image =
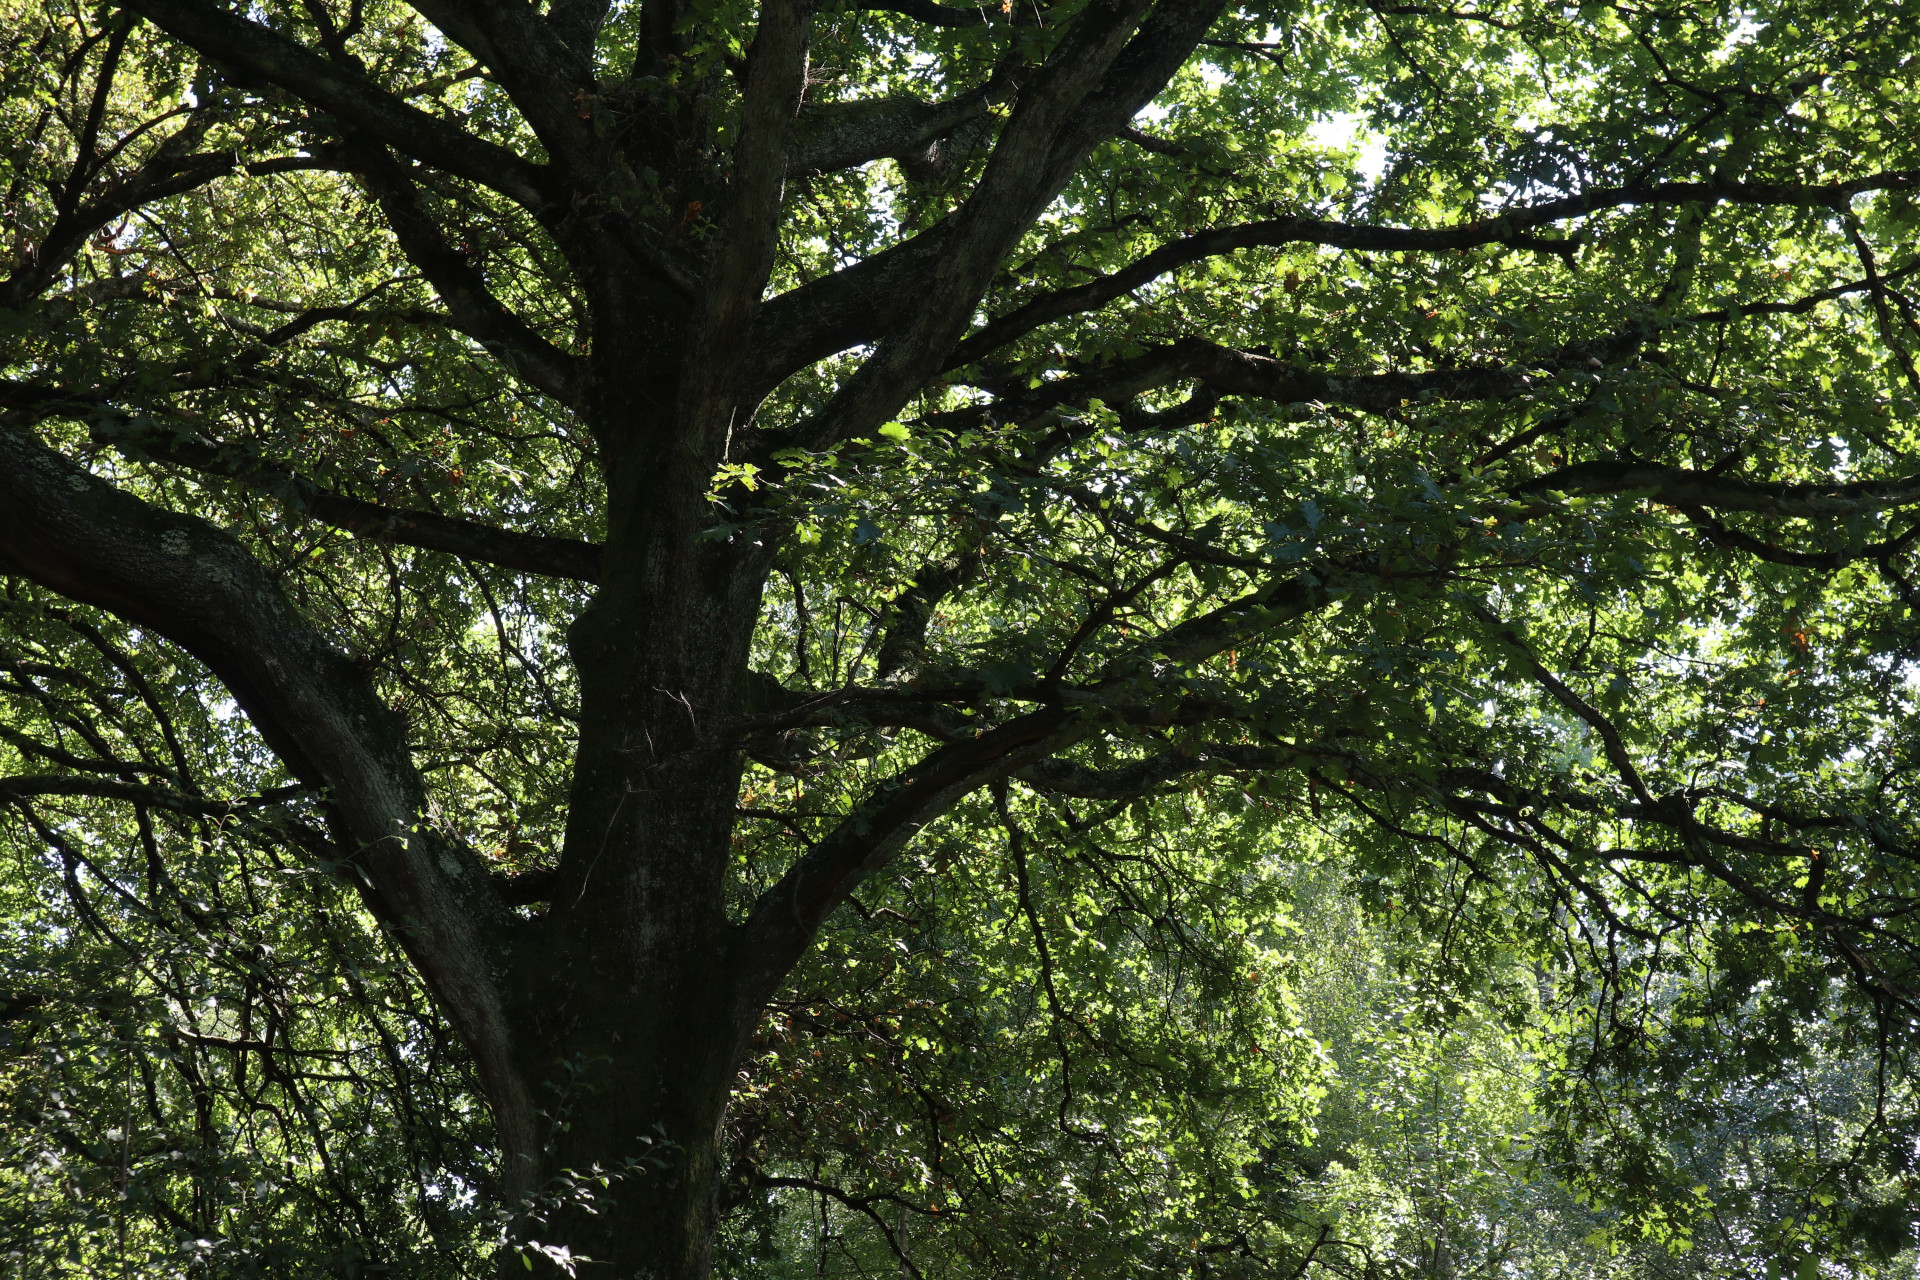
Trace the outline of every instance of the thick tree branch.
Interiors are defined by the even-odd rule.
[[[120,800],[139,805],[202,817],[222,817],[314,794],[310,788],[302,785],[276,788],[257,795],[221,800],[192,795],[162,787],[67,775],[15,775],[0,778],[0,800],[50,796],[70,796]]]
[[[1389,412],[1405,404],[1425,400],[1480,400],[1509,398],[1535,389],[1536,378],[1516,368],[1487,366],[1412,372],[1397,372],[1344,376],[1303,368],[1265,356],[1223,348],[1195,339],[1175,344],[1186,371],[1219,392],[1253,395],[1285,403],[1312,401],[1341,404],[1375,413]]]
[[[592,128],[582,120],[581,102],[595,90],[590,37],[584,50],[573,45],[604,18],[604,0],[575,5],[543,19],[536,7],[521,0],[417,0],[412,6],[493,73],[493,78],[506,90],[550,155],[574,176],[586,173],[595,166]]]
[[[736,1026],[741,1037],[749,1035],[766,998],[807,946],[825,917],[923,827],[972,790],[1041,763],[1098,730],[1097,720],[1080,715],[1082,706],[1098,706],[1135,722],[1164,724],[1216,718],[1223,710],[1190,698],[1192,708],[1163,705],[1159,676],[1168,664],[1197,663],[1322,607],[1332,599],[1318,577],[1311,573],[1276,579],[1223,606],[1142,641],[1106,664],[1097,683],[1068,689],[1051,680],[1009,692],[1014,698],[1042,702],[1040,708],[1005,723],[948,742],[872,790],[866,800],[761,896],[739,936]],[[1070,769],[1056,775],[1069,781]]]
[[[529,906],[549,901],[556,890],[559,877],[556,871],[544,868],[534,868],[508,876],[493,876],[492,881],[496,893],[502,902],[510,906]]]
[[[528,534],[435,513],[390,508],[315,488],[301,493],[301,505],[314,518],[362,537],[432,550],[524,572],[588,582],[597,581],[601,552],[599,545],[578,540]]]
[[[1566,255],[1580,246],[1576,240],[1545,240],[1526,234],[1532,230],[1607,209],[1633,205],[1705,202],[1823,208],[1867,191],[1913,189],[1920,184],[1920,172],[1894,172],[1833,184],[1664,183],[1600,189],[1451,227],[1424,229],[1345,224],[1301,217],[1281,218],[1210,230],[1169,242],[1126,267],[1087,283],[1037,298],[988,323],[960,344],[946,364],[951,369],[977,361],[1045,323],[1098,308],[1179,267],[1246,248],[1299,244],[1387,252],[1442,252],[1496,244]]]
[[[880,339],[877,348],[820,413],[797,433],[813,447],[859,434],[887,419],[944,364],[1006,254],[1099,141],[1124,127],[1185,59],[1220,10],[1220,0],[1165,0],[1144,15],[1141,0],[1098,0],[1080,13],[1042,67],[1020,84],[1018,100],[976,188],[948,222],[882,257],[861,278],[816,290],[811,300],[828,306],[813,318],[818,331],[841,335],[866,323]],[[878,313],[860,317],[852,313],[886,274],[885,287],[902,292]],[[788,351],[805,350],[818,341],[818,333],[778,344]]]
[[[1006,95],[997,82],[944,102],[931,103],[905,96],[810,105],[802,109],[795,127],[793,148],[788,161],[789,172],[800,174],[835,172],[881,158],[896,158],[911,177],[931,174],[947,158],[940,142],[971,124],[990,121],[989,108]]]
[[[942,746],[873,789],[866,800],[761,896],[737,937],[736,1029],[743,1042],[757,1024],[762,1006],[801,955],[828,914],[849,896],[864,877],[881,866],[918,831],[969,792],[1066,747],[1092,730],[1072,710],[1048,706],[970,739]]]
[[[1012,776],[1042,792],[1103,801],[1131,800],[1161,792],[1174,782],[1197,773],[1269,771],[1286,766],[1288,760],[1275,751],[1246,744],[1203,744],[1147,757],[1126,765],[1100,770],[1057,757],[1033,763],[1014,772]]]
[[[1681,507],[1682,511],[1715,542],[1774,563],[1821,570],[1834,570],[1861,559],[1878,559],[1899,554],[1920,539],[1920,523],[1916,523],[1895,537],[1878,542],[1835,551],[1807,552],[1778,546],[1730,526],[1698,507]]]
[[[989,404],[936,415],[935,423],[946,427],[984,419],[1030,423],[1065,406],[1084,404],[1097,397],[1114,403],[1192,377],[1215,393],[1253,395],[1283,403],[1318,401],[1380,413],[1421,401],[1505,399],[1529,393],[1553,370],[1544,366],[1531,373],[1510,367],[1338,376],[1195,339],[1186,339],[1101,370],[1025,389]],[[1862,514],[1920,504],[1920,477],[1823,484],[1783,484],[1648,463],[1596,459],[1571,465],[1520,483],[1511,491],[1523,495],[1579,495],[1636,493],[1684,512],[1719,542],[1769,560],[1813,568],[1827,568],[1900,550],[1919,536],[1913,529],[1895,539],[1846,551],[1809,553],[1776,547],[1712,518],[1706,511],[1743,511],[1779,518],[1811,518]],[[1069,421],[1046,443],[1052,449],[1081,432]],[[1579,370],[1589,363],[1563,351],[1563,362]],[[1175,422],[1191,421],[1193,414],[1180,414]]]
[[[681,442],[673,460],[678,464],[683,456],[705,473],[687,478],[697,482],[708,477],[739,417],[752,414],[753,402],[742,402],[738,371],[774,258],[790,137],[805,85],[813,0],[763,0],[753,43],[748,51],[745,92],[720,230],[710,250],[709,266],[685,345],[677,416]]]
[[[430,984],[474,1051],[491,1088],[503,1099],[521,1095],[503,999],[494,977],[497,935],[508,920],[476,859],[436,834],[426,821],[423,785],[409,757],[402,727],[351,663],[327,646],[287,601],[266,571],[230,536],[201,520],[160,510],[97,479],[18,431],[0,428],[0,570],[25,576],[70,599],[104,608],[168,638],[208,666],[230,691],[268,743],[305,785],[325,793],[330,814]]]
[[[438,292],[453,325],[482,344],[532,386],[566,404],[578,403],[581,362],[557,347],[499,301],[467,256],[450,244],[416,180],[382,146],[362,137],[350,140],[346,151],[378,202],[402,250]]]
[[[1273,578],[1235,600],[1139,642],[1105,665],[1092,691],[1112,690],[1153,671],[1166,662],[1193,664],[1213,658],[1247,640],[1327,606],[1333,599],[1329,591],[1330,570],[1312,570]]]
[[[102,434],[96,430],[96,437],[133,460],[182,466],[207,474],[230,478],[275,494],[295,510],[321,522],[367,538],[446,553],[523,572],[593,582],[598,578],[601,549],[596,543],[509,530],[455,516],[392,507],[327,490],[297,472],[259,458],[247,458],[217,444],[173,434]],[[70,396],[57,389],[0,382],[0,407],[23,409],[36,416],[89,409],[93,415],[114,413],[122,407],[105,401]]]
[[[74,151],[74,161],[67,180],[56,198],[56,208],[63,214],[71,212],[78,202],[82,191],[103,161],[99,149],[100,128],[113,93],[113,82],[134,20],[122,12],[113,16],[108,26],[106,46],[96,74],[93,94]]]
[[[775,677],[750,671],[746,682],[752,692],[746,711],[732,722],[732,730],[751,749],[769,744],[771,736],[795,729],[855,725],[913,729],[943,743],[973,736],[989,723],[963,714],[953,706],[977,699],[978,685],[924,690],[898,685],[883,687],[848,686],[823,692],[787,690]]]
[[[1160,699],[1169,666],[1197,664],[1325,606],[1334,600],[1328,586],[1334,571],[1323,568],[1273,578],[1223,606],[1132,643],[1106,660],[1090,681],[1072,684],[1053,678],[1037,679],[992,692],[980,678],[944,684],[868,688],[854,687],[814,694],[787,690],[771,677],[756,676],[750,711],[732,723],[737,735],[766,735],[794,728],[854,723],[912,728],[949,743],[971,740],[993,724],[949,709],[997,696],[1048,706],[1097,708],[1136,724],[1195,723],[1222,715],[1221,705],[1189,697],[1170,707]]]
[[[1632,338],[1568,347],[1523,369],[1510,366],[1344,376],[1219,346],[1191,336],[1085,373],[1003,393],[991,403],[936,414],[925,421],[944,428],[984,421],[1031,423],[1044,414],[1099,398],[1117,406],[1141,394],[1192,377],[1202,385],[1188,404],[1162,412],[1120,408],[1121,426],[1127,431],[1165,429],[1207,420],[1222,393],[1254,395],[1286,404],[1319,400],[1378,413],[1423,400],[1505,399],[1537,390],[1538,378],[1568,368],[1587,373],[1598,359],[1617,359]],[[1868,281],[1842,283],[1787,302],[1754,303],[1679,316],[1666,323],[1715,323],[1747,315],[1804,313],[1825,302],[1869,289]],[[1038,450],[1049,456],[1081,433],[1067,425]],[[1528,441],[1523,436],[1480,460],[1489,462]],[[977,384],[993,388],[996,378],[990,373]],[[1920,270],[1920,263],[1909,263],[1900,275]]]
[[[4,282],[0,282],[0,307],[20,309],[57,279],[64,266],[100,228],[133,211],[240,172],[255,176],[306,170],[329,170],[343,167],[336,153],[321,149],[311,155],[242,162],[236,154],[175,154],[168,140],[146,164],[70,211],[63,211],[39,242],[24,253]]]
[[[560,41],[591,67],[596,39],[604,24],[610,8],[610,0],[556,0],[548,5],[547,22]]]
[[[800,369],[873,338],[911,307],[917,294],[914,284],[942,258],[954,230],[951,216],[915,236],[770,299],[760,306],[750,341],[751,360],[741,369],[746,395],[760,397]]]
[[[1524,482],[1513,489],[1516,494],[1562,493],[1568,495],[1639,493],[1651,500],[1676,507],[1751,512],[1782,518],[1811,518],[1862,514],[1920,503],[1920,477],[1823,484],[1789,484],[1759,481],[1648,463],[1598,460],[1573,464]]]
[[[1096,399],[1121,406],[1146,392],[1193,379],[1202,385],[1184,404],[1158,413],[1123,407],[1120,426],[1129,431],[1167,430],[1208,420],[1223,394],[1252,395],[1284,404],[1320,401],[1382,414],[1421,401],[1507,399],[1536,389],[1550,368],[1532,374],[1507,366],[1341,376],[1252,353],[1238,351],[1195,338],[1187,338],[1094,371],[1013,391],[988,403],[932,415],[928,424],[948,430],[986,421],[1035,425],[1053,417],[1058,429],[1037,447],[1037,455],[1048,456],[1095,428],[1093,422],[1077,422],[1063,411]]]
[[[491,188],[536,213],[548,204],[546,172],[510,150],[474,136],[457,125],[413,107],[343,63],[320,56],[260,24],[204,0],[131,0],[128,7],[187,45],[249,77],[254,77],[285,89],[355,129],[363,130],[410,157]]]
[[[917,672],[924,658],[925,637],[935,609],[946,596],[968,584],[978,571],[982,559],[976,549],[948,559],[923,565],[914,575],[912,584],[896,598],[889,612],[889,626],[877,653],[876,672],[880,679],[888,680],[901,675],[910,676]]]
[[[860,0],[852,6],[857,11],[875,13],[894,13],[931,26],[953,28],[961,28],[988,25],[997,22],[1004,25],[1034,25],[1038,20],[1019,6],[1003,15],[996,6],[980,6],[963,8],[936,3],[932,0]]]

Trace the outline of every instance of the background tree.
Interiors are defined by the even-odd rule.
[[[1021,1160],[1089,1168],[1081,1232],[1041,1252],[1084,1260],[1109,1191],[1164,1227],[1169,1205],[1259,1200],[1259,1163],[1302,1139],[1317,1074],[1278,989],[1259,995],[1286,855],[1312,826],[1337,831],[1362,904],[1418,938],[1420,1007],[1560,1027],[1538,1081],[1560,1125],[1539,1155],[1660,1239],[1686,1240],[1715,1201],[1676,1152],[1790,1061],[1843,1063],[1870,1105],[1772,1174],[1801,1201],[1737,1243],[1795,1263],[1823,1233],[1897,1251],[1916,1121],[1904,1082],[1914,996],[1911,688],[1914,404],[1912,14],[1886,8],[1228,8],[1198,0],[991,7],[502,3],[38,6],[12,1],[7,69],[8,252],[0,566],[15,575],[7,622],[9,780],[26,895],[57,889],[108,950],[71,980],[174,1027],[197,998],[229,1070],[320,1053],[246,1021],[316,999],[360,962],[312,954],[272,980],[266,952],[337,945],[337,899],[314,887],[299,944],[233,932],[188,868],[247,889],[272,866],[338,876],[417,971],[433,1010],[362,997],[326,1031],[356,1056],[340,1097],[385,1073],[407,1099],[422,1046],[457,1046],[486,1105],[498,1162],[401,1193],[422,1215],[497,1206],[524,1261],[703,1275],[722,1211],[794,1182],[778,1128],[802,1112],[772,1084],[790,1039],[837,1026],[836,991],[884,993],[862,1025],[892,1045],[1016,1043],[1051,1128],[972,1134],[973,1168],[895,1162],[890,1208],[937,1218],[946,1187],[983,1194]],[[1187,1245],[1220,1265],[1303,1267],[1324,1248],[1268,1214]],[[182,1084],[209,1152],[218,1105],[294,1106],[322,1084],[275,1068],[272,1091]],[[912,983],[862,987],[838,938],[848,912],[906,956]],[[204,955],[188,982],[110,927],[109,897]],[[974,1078],[953,1058],[922,1101],[931,1144]],[[1379,139],[1377,175],[1312,140],[1336,117]],[[453,1080],[417,1112],[434,1143],[470,1121]],[[978,937],[979,891],[999,887],[1000,939]],[[999,1221],[1023,1249],[1065,1218]]]

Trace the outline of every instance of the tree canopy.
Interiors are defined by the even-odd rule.
[[[1139,1276],[1876,1275],[1912,1271],[1920,1110],[1911,1074],[1920,991],[1919,637],[1919,14],[1898,0],[1677,5],[1168,0],[548,0],[0,0],[0,839],[1,1265],[21,1275]]]

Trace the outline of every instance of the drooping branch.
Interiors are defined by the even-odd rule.
[[[1402,838],[1438,844],[1478,876],[1486,874],[1456,841],[1396,820],[1390,807],[1361,798],[1400,795],[1459,821],[1486,838],[1530,855],[1548,876],[1583,898],[1610,926],[1629,936],[1651,936],[1621,916],[1618,901],[1574,864],[1597,866],[1645,896],[1622,868],[1638,865],[1685,869],[1723,886],[1755,912],[1810,924],[1852,967],[1857,981],[1909,1003],[1920,999],[1892,982],[1890,973],[1860,945],[1867,939],[1910,957],[1914,948],[1887,926],[1905,907],[1845,909],[1820,898],[1815,887],[1824,868],[1823,853],[1800,840],[1749,836],[1701,819],[1696,807],[1707,798],[1721,799],[1797,828],[1863,830],[1883,854],[1911,860],[1916,854],[1861,826],[1857,815],[1789,812],[1715,787],[1651,796],[1628,764],[1628,799],[1591,794],[1558,782],[1543,790],[1475,765],[1449,764],[1430,772],[1408,773],[1382,766],[1334,738],[1309,744],[1268,749],[1238,744],[1194,747],[1191,754],[1164,753],[1112,769],[1096,770],[1052,760],[1016,773],[1044,790],[1105,800],[1123,800],[1150,793],[1193,773],[1309,769],[1336,760],[1349,786],[1333,793],[1365,819]],[[1673,842],[1585,844],[1555,824],[1555,816],[1607,819],[1629,829],[1666,833]],[[1616,746],[1618,727],[1582,699],[1560,700]],[[1785,873],[1769,881],[1731,856],[1740,854]],[[1530,669],[1565,691],[1557,678],[1529,658]],[[1803,882],[1796,871],[1810,861],[1815,869]]]
[[[753,1179],[753,1186],[763,1188],[785,1187],[808,1190],[833,1199],[850,1209],[860,1212],[874,1224],[898,1260],[902,1273],[916,1280],[923,1280],[924,1274],[911,1259],[895,1232],[873,1206],[876,1201],[905,1205],[906,1201],[897,1195],[889,1193],[855,1196],[829,1183],[802,1177],[759,1175]]]
[[[1577,891],[1616,929],[1631,936],[1646,936],[1620,918],[1617,905],[1599,885],[1575,871],[1568,857],[1600,867],[1644,897],[1651,894],[1622,868],[1638,865],[1672,868],[1694,873],[1728,890],[1749,909],[1763,916],[1811,925],[1819,944],[1834,951],[1852,971],[1855,981],[1869,993],[1920,1009],[1920,994],[1903,988],[1863,944],[1871,941],[1905,959],[1909,973],[1916,948],[1888,923],[1906,914],[1905,907],[1889,903],[1893,910],[1847,909],[1821,899],[1817,888],[1825,871],[1824,852],[1796,842],[1779,842],[1742,836],[1700,821],[1693,808],[1695,797],[1673,795],[1653,804],[1610,806],[1588,797],[1541,793],[1485,781],[1436,793],[1437,807],[1494,841],[1529,852],[1553,878]],[[1619,844],[1587,846],[1552,824],[1551,814],[1569,809],[1585,813],[1606,812],[1618,820],[1678,836],[1677,846]],[[1721,852],[1762,856],[1776,871],[1774,877],[1753,874],[1750,861],[1744,868]],[[1469,794],[1479,789],[1502,797],[1489,804]],[[1813,869],[1803,880],[1796,871],[1809,862]]]
[[[1857,815],[1793,811],[1719,788],[1699,788],[1655,798],[1625,800],[1581,791],[1561,781],[1542,789],[1474,764],[1450,763],[1416,774],[1396,773],[1337,737],[1268,747],[1242,743],[1200,744],[1106,769],[1092,769],[1070,761],[1048,760],[1013,775],[1043,790],[1092,799],[1122,800],[1152,793],[1195,773],[1272,772],[1281,769],[1322,769],[1333,763],[1360,790],[1384,795],[1396,791],[1428,801],[1440,812],[1471,820],[1488,834],[1504,840],[1530,827],[1563,847],[1567,838],[1543,824],[1551,814],[1574,814],[1669,830],[1696,844],[1767,857],[1785,864],[1820,852],[1802,840],[1753,837],[1700,820],[1694,806],[1706,799],[1722,800],[1798,830],[1859,830]],[[1676,851],[1615,844],[1594,850],[1606,860],[1694,866],[1698,849],[1692,845]],[[1915,852],[1875,836],[1875,845],[1893,856],[1915,859]],[[1617,737],[1618,727],[1595,710],[1592,715]],[[1795,905],[1776,901],[1769,905],[1799,914]]]
[[[270,575],[235,539],[198,518],[160,510],[100,480],[18,431],[0,427],[0,571],[19,574],[73,600],[101,607],[170,639],[214,671],[286,766],[307,786],[326,792],[329,809],[389,918],[402,924],[401,937],[452,1019],[466,1037],[496,1098],[526,1100],[512,1058],[511,1033],[494,973],[496,936],[509,920],[475,857],[437,835],[424,820],[424,788],[409,756],[402,727],[354,665],[327,645],[286,599]],[[503,1116],[510,1125],[531,1124],[532,1106],[523,1117]]]
[[[1517,624],[1500,618],[1482,604],[1475,603],[1468,605],[1468,612],[1515,650],[1522,666],[1543,689],[1567,711],[1589,726],[1601,738],[1607,759],[1622,780],[1643,805],[1653,806],[1653,798],[1619,732],[1611,722],[1543,664],[1535,654]]]

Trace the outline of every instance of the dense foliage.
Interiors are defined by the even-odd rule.
[[[1920,422],[1918,15],[1898,0],[1717,5],[1036,3],[329,0],[0,0],[0,904],[0,1274],[275,1276],[547,1273],[764,1276],[1874,1276],[1912,1273],[1919,1198],[1920,796],[1915,794]]]

